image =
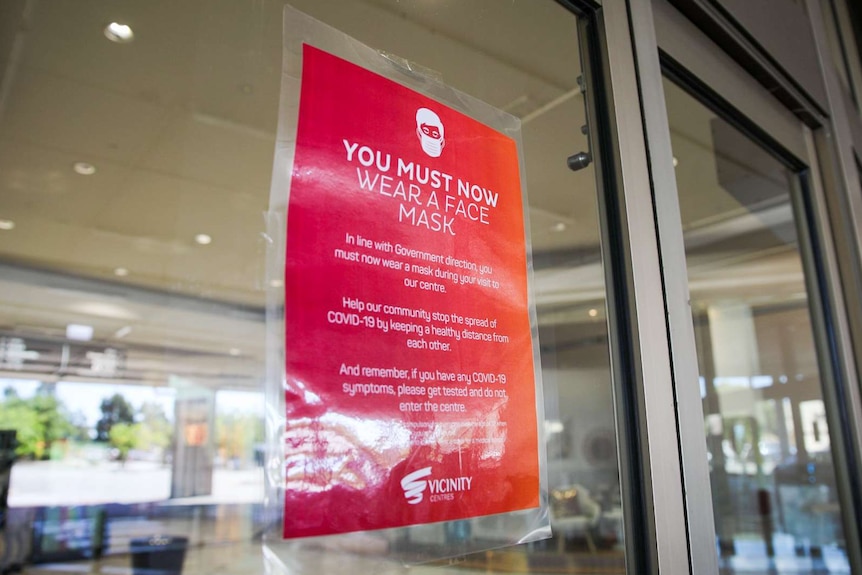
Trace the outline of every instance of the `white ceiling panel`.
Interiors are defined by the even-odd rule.
[[[85,84],[76,80],[50,75],[39,71],[23,69],[19,72],[9,98],[7,108],[0,124],[4,137],[78,154],[81,160],[97,163],[101,158],[125,165],[131,165],[151,145],[166,124],[169,115],[159,106]]]
[[[164,131],[157,142],[141,162],[138,167],[160,173],[172,175],[258,198],[258,209],[264,209],[268,200],[275,143],[275,130],[263,132],[235,122],[198,113],[179,116]]]

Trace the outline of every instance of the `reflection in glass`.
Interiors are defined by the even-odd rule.
[[[847,564],[825,410],[796,225],[791,199],[798,178],[764,150],[668,80],[665,84],[677,176],[702,391],[716,529],[723,572],[770,573],[773,568],[805,573],[838,572]]]
[[[14,425],[25,447],[13,469],[10,524],[21,534],[38,524],[54,530],[44,549],[64,550],[59,542],[76,525],[110,534],[98,546],[67,539],[87,551],[62,557],[105,555],[92,572],[128,569],[132,539],[153,534],[189,536],[184,573],[262,572],[259,534],[267,526],[261,512],[262,418],[258,402],[265,361],[264,312],[267,290],[284,289],[279,280],[265,283],[266,231],[262,215],[268,207],[279,99],[283,2],[82,2],[7,3],[8,29],[22,31],[16,63],[3,67],[4,102],[0,109],[0,378],[0,389],[13,389],[0,400],[0,424]],[[580,128],[586,124],[577,18],[555,2],[402,2],[395,0],[328,2],[293,0],[291,4],[370,45],[432,70],[443,82],[522,119],[545,395],[553,540],[468,558],[458,567],[527,572],[624,572],[624,548],[597,208],[596,175],[592,167],[572,173],[565,158],[590,146]],[[295,556],[297,569],[315,573],[374,571],[348,549]],[[32,402],[45,413],[62,414],[50,436],[37,435]],[[105,25],[125,22],[134,30],[134,40],[122,45],[105,38]],[[431,547],[460,534],[431,525],[423,535]],[[68,324],[90,326],[91,341],[73,340],[66,335]],[[495,533],[498,517],[480,518],[472,536]],[[111,423],[98,426],[103,401]]]
[[[846,95],[859,113],[859,105],[858,83],[859,75],[859,58],[853,53],[856,49],[856,43],[849,22],[845,21],[851,18],[849,6],[845,5],[845,0],[826,0],[822,5],[824,29],[833,68]]]

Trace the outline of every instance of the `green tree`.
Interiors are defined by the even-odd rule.
[[[173,426],[167,417],[161,405],[154,402],[145,402],[141,407],[139,411],[139,416],[140,422],[138,426],[139,431],[138,436],[138,448],[147,450],[158,449],[165,450],[170,446],[173,433]]]
[[[137,447],[139,427],[137,424],[115,423],[111,428],[109,434],[109,444],[113,447],[118,450],[118,458],[124,466],[130,451]]]
[[[246,413],[229,412],[217,414],[216,419],[216,442],[220,455],[226,459],[241,462],[248,459],[252,456],[255,443],[261,443],[264,438],[263,422],[260,416]]]
[[[16,429],[18,445],[16,452],[19,456],[40,459],[47,458],[54,442],[76,436],[76,429],[66,408],[55,396],[52,389],[46,386],[39,389],[34,397],[27,399],[20,398],[14,389],[8,388],[3,392],[3,400],[0,404],[0,425],[6,429]]]
[[[113,426],[120,423],[131,425],[135,423],[134,413],[134,409],[130,403],[119,393],[115,393],[112,397],[103,399],[100,406],[102,416],[96,424],[96,441],[108,442],[110,438],[110,432]]]
[[[75,434],[75,428],[65,407],[52,392],[39,391],[29,402],[32,408],[36,413],[42,428],[45,454],[49,453],[53,443],[59,440],[67,439]]]
[[[45,455],[45,443],[43,439],[44,433],[37,413],[23,401],[19,400],[8,401],[8,399],[0,404],[0,426],[4,429],[14,429],[17,433],[17,443],[16,454],[20,457],[40,459]]]

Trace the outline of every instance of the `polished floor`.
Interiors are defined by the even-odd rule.
[[[187,551],[182,571],[183,575],[251,575],[259,573],[270,575],[376,574],[447,575],[477,573],[569,573],[583,575],[623,574],[618,553],[574,554],[561,555],[549,552],[525,553],[521,551],[494,551],[454,560],[410,567],[355,553],[326,549],[293,551],[280,557],[264,552],[260,543],[246,542],[192,548]],[[132,568],[130,555],[114,555],[95,561],[84,561],[31,565],[22,570],[25,575],[91,574],[96,575],[132,575],[137,573]]]
[[[622,555],[619,551],[592,552],[578,550],[561,554],[547,550],[529,550],[519,548],[486,552],[465,558],[407,568],[401,565],[363,554],[362,550],[308,549],[285,548],[264,550],[260,542],[238,542],[192,547],[187,551],[182,571],[183,575],[252,575],[257,573],[271,575],[339,574],[426,575],[448,575],[476,573],[536,573],[588,575],[624,574],[625,570],[621,565]],[[833,558],[821,559],[783,557],[775,559],[734,557],[722,559],[721,575],[825,575],[851,573],[845,561]],[[77,561],[26,566],[23,575],[91,574],[96,575],[142,575],[139,570],[132,570],[130,554],[116,554],[94,561]]]
[[[182,575],[230,575],[381,574],[448,575],[471,573],[537,573],[587,575],[623,575],[625,571],[624,549],[618,542],[596,541],[591,545],[585,540],[559,538],[495,550],[408,568],[385,557],[378,538],[369,536],[344,540],[325,538],[313,542],[285,541],[264,545],[260,538],[266,524],[260,508],[243,505],[187,506],[135,506],[108,510],[104,557],[96,560],[53,560],[48,552],[40,563],[26,565],[22,570],[25,575],[77,574],[132,575],[179,575],[179,572],[143,572],[133,568],[132,541],[150,537],[155,533],[185,537],[189,541],[182,566]],[[851,573],[846,557],[840,549],[827,547],[808,552],[791,549],[778,549],[778,556],[771,557],[740,545],[746,554],[720,557],[721,575],[832,575]],[[41,529],[47,529],[47,515],[18,513],[12,518],[18,521],[20,546],[39,548],[38,542],[30,540],[31,527],[41,523]],[[71,531],[65,529],[67,543]],[[52,545],[59,540],[55,534]]]

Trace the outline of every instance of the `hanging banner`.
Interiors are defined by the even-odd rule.
[[[288,538],[335,534],[462,519],[541,506],[534,350],[528,302],[527,259],[518,146],[510,137],[420,93],[308,44],[303,46],[299,112],[287,214],[284,309],[286,346],[284,536]]]

